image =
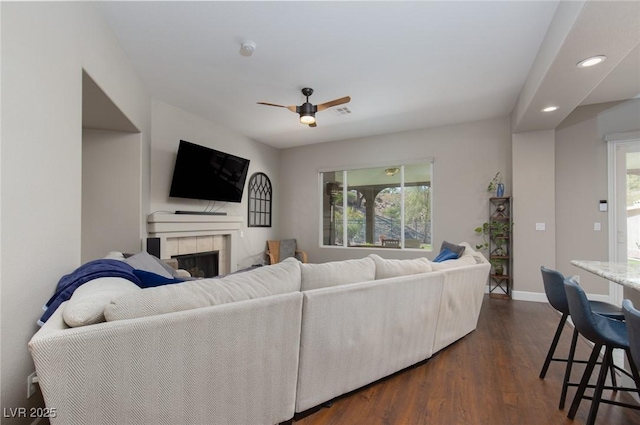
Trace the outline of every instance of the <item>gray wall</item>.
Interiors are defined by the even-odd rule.
[[[81,264],[82,70],[86,70],[118,107],[141,132],[143,154],[141,167],[142,203],[146,211],[148,204],[148,153],[150,126],[150,102],[144,86],[130,66],[128,60],[103,20],[95,12],[93,4],[84,2],[56,3],[1,2],[2,47],[2,108],[0,180],[2,199],[0,218],[2,233],[0,238],[1,342],[2,408],[14,408],[41,405],[41,396],[26,399],[26,379],[34,369],[26,344],[37,329],[36,321],[42,313],[42,306],[54,292],[58,279]],[[3,419],[2,423],[31,423],[31,419]]]
[[[274,188],[273,217],[273,228],[247,228],[247,202],[248,190],[244,190],[242,203],[233,203],[217,202],[214,208],[243,218],[243,237],[236,239],[240,243],[235,248],[238,269],[245,268],[253,264],[263,262],[267,239],[275,239],[278,234],[277,218],[280,212],[278,203],[281,192],[279,185],[279,160],[280,152],[276,149],[240,135],[222,126],[198,117],[180,109],[159,101],[154,101],[152,109],[153,132],[151,154],[151,211],[173,211],[177,210],[202,211],[207,207],[209,201],[203,201],[169,197],[170,187],[179,141],[184,140],[249,159],[250,165],[246,183],[254,172],[263,172],[268,175]]]
[[[141,206],[141,135],[137,133],[84,129],[82,133],[82,204],[81,263],[104,257],[109,251],[116,251],[134,253],[141,250],[140,226]]]
[[[546,297],[539,293],[544,292],[540,275],[540,266],[555,268],[556,259],[555,246],[555,186],[554,159],[555,143],[553,130],[513,134],[513,156],[512,160],[514,196],[513,211],[514,218],[513,239],[513,280],[514,297],[522,299],[537,299],[546,301]],[[536,230],[536,223],[545,223],[545,231]]]
[[[577,108],[556,130],[556,174],[557,266],[560,271],[568,275],[581,274],[581,284],[589,294],[608,294],[608,285],[600,278],[570,265],[570,260],[577,259],[609,261],[607,213],[599,211],[598,204],[600,199],[608,199],[607,144],[604,140],[606,134],[640,130],[640,98],[626,102],[615,102],[588,106]],[[602,231],[594,231],[594,222],[602,223]]]
[[[318,170],[325,167],[333,167],[378,164],[382,161],[387,161],[391,164],[429,157],[434,157],[433,230],[433,242],[435,253],[428,253],[427,257],[434,258],[443,240],[455,242],[468,241],[473,244],[481,240],[472,230],[487,220],[489,211],[487,185],[498,170],[505,176],[506,194],[511,194],[511,137],[508,117],[491,120],[362,138],[286,149],[281,152],[280,199],[280,236],[297,238],[299,248],[307,252],[310,261],[315,263],[350,258],[358,258],[380,250],[331,247],[319,247],[319,213]],[[383,250],[385,257],[407,258],[425,255],[421,252]]]

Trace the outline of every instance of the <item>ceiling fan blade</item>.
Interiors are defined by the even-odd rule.
[[[287,106],[276,104],[265,102],[257,102],[257,104],[271,106],[280,107],[285,108],[293,112],[297,112],[296,107],[297,106]]]
[[[344,104],[350,102],[351,98],[348,96],[346,96],[341,98],[337,99],[317,105],[317,111],[321,111],[328,108],[342,104]]]

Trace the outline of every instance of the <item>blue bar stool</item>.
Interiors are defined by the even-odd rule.
[[[635,309],[633,304],[630,300],[626,299],[623,302],[622,306],[626,321],[631,355],[636,366],[640,365],[640,310]]]
[[[576,413],[583,398],[592,400],[586,425],[594,425],[600,402],[629,408],[640,409],[639,405],[633,405],[602,398],[603,389],[639,392],[640,386],[640,376],[631,355],[626,323],[593,313],[586,295],[580,286],[571,279],[566,279],[564,284],[571,317],[578,332],[595,344],[568,414],[569,419],[574,419]],[[615,383],[611,386],[604,386],[607,376],[612,366],[616,369],[629,376],[634,380],[637,389],[617,387]],[[588,384],[603,345],[605,349],[605,353],[594,390],[593,396],[585,396],[586,389],[594,387]],[[628,358],[632,374],[614,365],[612,358],[613,349],[623,349]]]
[[[554,354],[569,314],[569,307],[567,302],[567,298],[564,286],[564,277],[560,272],[543,267],[541,267],[541,271],[546,295],[550,305],[563,314],[560,321],[540,374],[540,378],[544,380],[551,361],[566,362],[565,374],[559,404],[559,409],[563,409],[565,402],[568,387],[577,385],[569,382],[573,363],[588,363],[583,360],[574,360],[574,356],[578,335],[578,331],[574,328],[570,350],[567,358],[557,358],[553,357]],[[612,304],[596,301],[588,301],[592,311],[599,314],[619,320],[624,320],[624,314],[620,308]]]

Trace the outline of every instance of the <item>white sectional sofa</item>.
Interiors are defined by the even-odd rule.
[[[273,265],[216,279],[207,279],[131,291],[102,301],[106,322],[71,328],[63,320],[76,307],[74,297],[60,306],[29,343],[47,407],[56,411],[51,424],[146,424],[271,425],[290,420],[297,414],[426,359],[476,328],[490,267],[484,256],[467,247],[461,258],[435,264],[426,259],[386,260],[374,255],[361,259],[319,264],[302,264],[292,259]]]

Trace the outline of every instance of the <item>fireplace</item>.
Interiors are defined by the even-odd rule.
[[[232,216],[221,216],[178,214],[156,212],[149,215],[147,228],[149,236],[160,238],[160,259],[177,259],[178,256],[217,252],[217,274],[222,275],[228,274],[237,270],[237,262],[235,256],[235,247],[242,224],[242,217]]]
[[[219,251],[210,251],[208,252],[200,252],[191,254],[175,255],[171,258],[178,260],[178,267],[188,271],[192,277],[207,278],[218,276],[219,272]]]

